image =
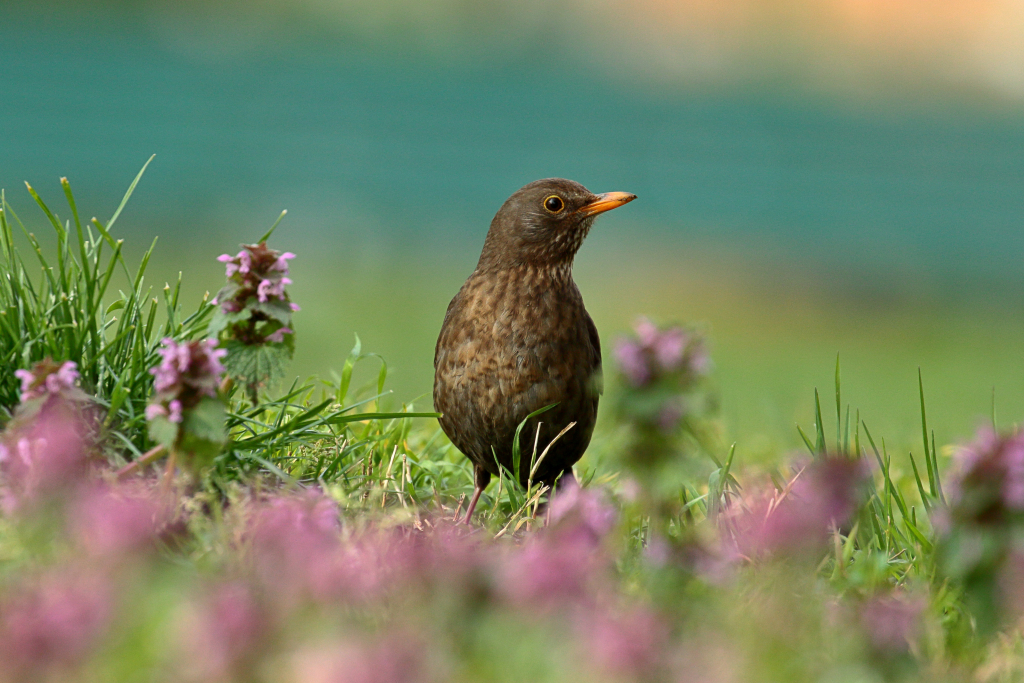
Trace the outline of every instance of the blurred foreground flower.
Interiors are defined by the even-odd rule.
[[[923,598],[895,593],[872,596],[861,604],[858,611],[859,621],[871,647],[876,653],[888,656],[905,653],[908,649],[920,636],[922,629],[921,620],[926,604]]]
[[[97,577],[83,573],[81,568],[53,570],[40,577],[23,582],[16,590],[8,589],[0,606],[0,680],[15,681],[38,680],[73,680],[72,669],[92,653],[109,622],[112,610],[109,587]]]
[[[155,540],[161,528],[167,521],[168,513],[166,504],[162,504],[150,482],[138,480],[115,485],[95,483],[85,488],[72,508],[70,518],[73,534],[89,555],[119,561],[145,550],[155,548]]]
[[[270,619],[266,608],[258,601],[250,588],[243,583],[226,583],[208,588],[199,598],[186,606],[177,623],[183,665],[180,670],[185,680],[206,681],[242,681],[254,679],[254,670],[265,653],[262,646],[270,634]]]
[[[79,375],[76,362],[66,361],[60,364],[48,358],[35,364],[31,370],[20,369],[15,371],[15,375],[21,382],[21,394],[20,399],[23,404],[42,398],[53,396],[63,396],[67,398],[81,399],[83,395],[76,386]]]
[[[953,470],[947,484],[948,507],[935,513],[935,524],[940,531],[939,564],[944,574],[963,583],[970,606],[981,630],[987,632],[1021,615],[1024,604],[1012,598],[1019,592],[1007,578],[1021,576],[1015,558],[1024,556],[1024,433],[999,434],[986,427],[979,430],[973,442],[957,451]]]
[[[550,503],[551,522],[549,527],[532,536],[503,562],[499,580],[500,589],[516,604],[550,605],[573,601],[585,601],[603,581],[611,559],[602,545],[605,538],[615,525],[616,513],[597,491],[569,485],[559,492]]]
[[[14,417],[0,437],[0,472],[3,482],[3,506],[9,511],[25,500],[34,498],[41,493],[56,493],[74,482],[85,468],[94,429],[90,398],[75,385],[78,375],[74,362],[59,363],[47,359],[34,365],[32,369],[15,371],[22,384],[21,404],[15,410]]]
[[[224,369],[219,359],[227,352],[217,348],[216,340],[181,342],[166,338],[160,351],[162,362],[149,371],[155,376],[154,388],[156,393],[146,410],[151,438],[174,454],[180,453],[185,459],[185,464],[196,467],[206,464],[219,453],[227,438],[224,424],[226,415],[224,403],[216,392]]]
[[[284,365],[294,353],[294,335],[291,316],[300,307],[290,301],[285,288],[291,283],[288,261],[296,257],[292,252],[282,253],[268,248],[265,241],[255,245],[242,245],[243,249],[234,256],[224,254],[217,259],[225,264],[227,283],[218,293],[214,300],[218,307],[209,325],[208,335],[221,340],[228,353],[225,363],[229,376],[247,388],[253,398],[258,388],[278,378],[283,372]]]
[[[773,487],[750,495],[746,499],[733,502],[723,514],[722,521],[736,550],[742,557],[753,559],[766,554],[789,554],[820,551],[834,529],[843,529],[866,500],[866,486],[870,481],[870,472],[864,459],[832,456],[816,459],[800,469],[781,492]]]
[[[711,432],[708,418],[714,410],[713,401],[705,386],[711,364],[703,338],[697,332],[679,327],[659,328],[646,318],[639,318],[632,337],[618,339],[614,353],[621,382],[614,404],[616,414],[630,429],[630,441],[622,453],[623,465],[637,477],[647,498],[646,504],[652,514],[672,513],[660,510],[663,504],[678,497],[678,482],[682,476],[680,469],[686,465],[684,454],[693,448],[693,441],[707,445]]]

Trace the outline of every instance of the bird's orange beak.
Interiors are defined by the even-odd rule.
[[[611,192],[597,195],[595,200],[583,206],[577,211],[585,217],[596,215],[619,207],[637,198],[635,194],[623,192]]]

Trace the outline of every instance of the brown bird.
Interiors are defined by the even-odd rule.
[[[475,490],[465,514],[467,524],[483,490],[500,466],[513,473],[513,443],[518,425],[531,413],[552,404],[556,406],[528,421],[520,435],[519,481],[527,485],[535,443],[537,457],[570,422],[576,424],[553,444],[531,479],[553,487],[559,478],[572,479],[572,467],[586,451],[594,428],[601,385],[601,353],[598,333],[572,277],[573,260],[597,215],[632,201],[637,195],[621,192],[596,195],[572,180],[553,178],[531,182],[509,197],[492,220],[477,267],[448,306],[435,351],[434,403],[443,431],[474,465]]]

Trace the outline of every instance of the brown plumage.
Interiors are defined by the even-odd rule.
[[[448,306],[435,351],[434,404],[443,430],[474,465],[475,490],[465,518],[468,523],[480,494],[501,466],[513,473],[513,443],[517,427],[531,412],[555,403],[555,407],[529,421],[520,434],[520,479],[525,486],[536,439],[538,456],[568,423],[577,423],[554,444],[532,479],[552,486],[560,476],[572,477],[572,467],[588,447],[596,418],[600,390],[601,356],[599,337],[571,275],[574,257],[598,214],[630,202],[636,195],[618,192],[596,195],[574,181],[553,178],[535,181],[518,190],[503,205],[491,223],[477,267]]]

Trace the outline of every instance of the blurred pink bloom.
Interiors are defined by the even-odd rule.
[[[658,335],[651,346],[657,361],[663,370],[670,372],[679,369],[688,340],[686,333],[679,327],[668,329]]]
[[[628,680],[641,680],[654,676],[663,665],[661,661],[669,636],[666,624],[651,611],[641,607],[634,607],[624,613],[616,614],[602,612],[588,613],[580,622],[579,628],[583,633],[590,659],[611,673],[624,677]]]
[[[291,302],[289,304],[290,309],[294,312],[302,310],[301,309],[301,308],[298,304]]]
[[[239,271],[239,264],[235,262],[236,257],[233,257],[227,254],[223,254],[218,257],[218,261],[226,264],[226,277],[230,278]],[[215,300],[213,303],[217,303]]]
[[[77,569],[73,571],[50,572],[8,591],[0,610],[0,671],[7,670],[17,680],[39,679],[60,680],[49,676],[80,663],[88,657],[102,635],[109,621],[111,610],[109,587],[102,581]]]
[[[148,404],[145,410],[145,415],[146,419],[151,421],[160,416],[168,416],[168,408],[160,404]]]
[[[74,534],[89,553],[95,556],[115,557],[150,547],[166,519],[167,511],[157,498],[156,493],[144,482],[132,482],[115,486],[96,485],[86,490],[73,507],[70,519]]]
[[[742,503],[736,502],[725,512],[724,521],[731,530],[738,552],[751,559],[764,552],[793,552],[818,548],[826,540],[831,529],[845,525],[862,502],[863,487],[870,474],[864,460],[841,457],[823,457],[811,462],[791,480],[786,490],[779,492],[772,488]]]
[[[603,539],[616,523],[616,511],[604,502],[600,495],[594,491],[581,489],[577,486],[567,486],[565,490],[556,495],[550,504],[550,527],[528,539],[524,545],[506,558],[500,571],[499,585],[502,591],[515,602],[526,601],[546,603],[585,598],[589,596],[591,587],[602,578],[600,571],[608,566],[609,558],[601,546]]]
[[[593,488],[584,489],[574,483],[570,483],[562,486],[551,502],[550,511],[551,530],[562,536],[569,534],[574,536],[583,534],[589,542],[596,544],[614,528],[617,520],[617,510],[605,500],[601,491]]]
[[[659,333],[657,326],[647,317],[642,316],[634,323],[634,330],[643,347],[649,349],[654,347],[658,339]]]
[[[859,612],[860,623],[871,644],[876,650],[891,652],[904,652],[919,636],[921,629],[921,616],[926,606],[923,599],[893,594],[873,597],[861,605]]]
[[[229,583],[214,587],[185,614],[180,624],[182,644],[185,656],[184,672],[189,679],[205,681],[251,680],[250,668],[264,655],[259,644],[269,635],[270,627],[268,614],[246,585],[239,583]]]
[[[168,421],[175,423],[181,423],[183,419],[182,409],[183,410],[182,402],[176,399],[169,402],[168,407]]]
[[[957,452],[955,467],[947,483],[951,513],[961,518],[999,521],[1002,517],[999,511],[1024,512],[1024,432],[1000,436],[986,426],[977,433],[975,440]]]
[[[6,487],[5,505],[10,512],[21,501],[34,498],[41,494],[53,493],[76,482],[86,465],[87,450],[84,438],[87,429],[84,417],[72,402],[63,400],[58,395],[48,402],[28,421],[11,425],[0,439],[0,467]]]
[[[318,491],[308,491],[300,494],[280,495],[258,503],[254,512],[251,528],[254,568],[263,581],[281,591],[282,596],[290,599],[303,594],[320,596],[348,588],[340,581],[342,573],[340,557],[343,551],[339,537],[340,528],[337,505],[332,500]]]
[[[617,342],[615,348],[615,357],[623,373],[631,384],[637,387],[643,386],[650,380],[652,375],[641,346],[634,342],[622,339]]]
[[[35,364],[31,370],[20,369],[15,371],[15,375],[21,382],[21,401],[24,402],[39,398],[47,394],[58,394],[69,389],[74,389],[79,376],[76,363],[72,361],[66,361],[59,365],[50,359],[45,360]]]

